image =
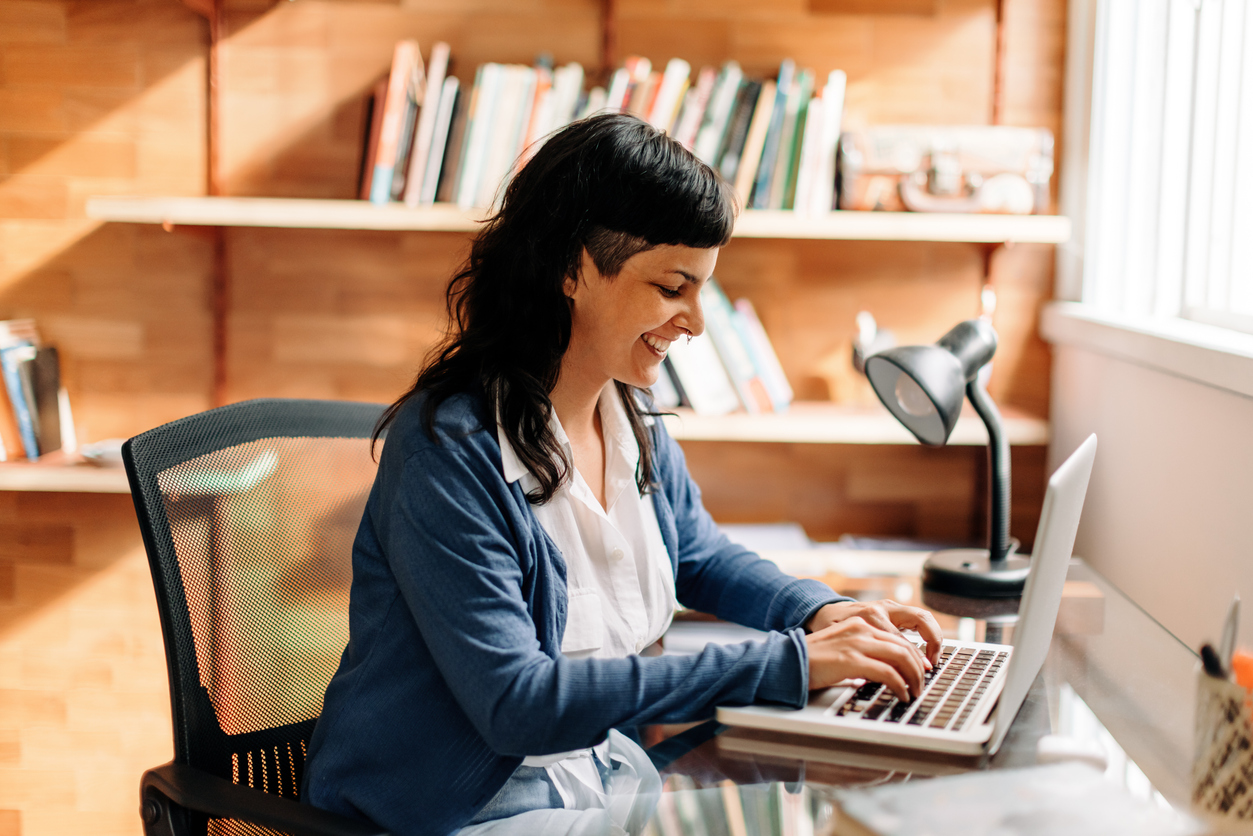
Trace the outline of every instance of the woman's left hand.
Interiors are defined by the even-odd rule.
[[[930,612],[922,608],[907,606],[888,599],[869,602],[848,601],[825,605],[816,612],[804,626],[808,631],[815,632],[855,616],[860,617],[872,626],[891,633],[899,634],[901,630],[909,629],[917,631],[926,643],[927,669],[937,662],[942,644],[942,635],[938,623]]]

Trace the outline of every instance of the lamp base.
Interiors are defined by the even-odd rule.
[[[932,553],[924,563],[922,581],[923,587],[940,592],[968,598],[1012,598],[1021,596],[1030,568],[1030,559],[1012,552],[1001,565],[994,566],[986,549],[949,549]]]

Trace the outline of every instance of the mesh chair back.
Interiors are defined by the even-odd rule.
[[[128,440],[123,454],[156,588],[170,674],[176,759],[237,783],[292,798],[298,795],[307,741],[322,707],[322,697],[347,642],[351,547],[376,470],[368,440],[383,407],[358,403],[257,399],[181,419]]]

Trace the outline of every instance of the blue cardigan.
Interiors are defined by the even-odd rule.
[[[505,482],[495,422],[487,419],[483,398],[461,394],[438,408],[434,442],[421,422],[421,397],[409,400],[390,428],[353,550],[349,643],[325,696],[323,711],[310,743],[302,797],[318,807],[369,820],[397,835],[454,833],[491,799],[527,755],[542,755],[593,746],[612,728],[708,719],[716,706],[767,702],[801,707],[807,695],[807,655],[801,626],[820,606],[843,599],[818,581],[793,579],[721,534],[704,508],[679,448],[658,420],[653,424],[655,508],[682,605],[772,633],[763,641],[710,646],[697,655],[569,660],[560,653],[568,603],[564,558],[539,524],[518,483]]]

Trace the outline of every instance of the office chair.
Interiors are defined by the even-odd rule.
[[[141,811],[147,836],[282,832],[305,836],[379,836],[380,828],[298,803],[308,741],[322,708],[323,694],[347,642],[351,547],[376,470],[368,445],[382,406],[358,403],[274,399],[243,402],[184,418],[136,436],[123,445],[123,456],[155,586],[169,670],[174,732],[174,761],[147,771],[141,781]]]

